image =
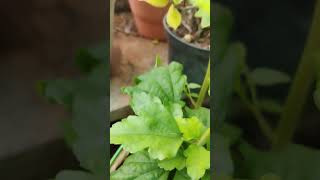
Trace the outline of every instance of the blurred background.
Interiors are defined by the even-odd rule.
[[[281,1],[273,0],[261,2],[262,1],[246,0],[235,1],[231,0],[217,0],[213,2],[221,3],[231,10],[234,17],[234,22],[231,34],[231,41],[241,41],[246,47],[246,59],[248,66],[252,69],[259,67],[265,67],[278,70],[287,73],[292,79],[296,71],[304,49],[306,41],[310,28],[314,11],[315,4],[315,0],[306,1],[300,0],[285,0]],[[310,94],[305,111],[304,117],[306,121],[301,121],[295,137],[296,141],[303,144],[308,144],[315,147],[320,147],[318,128],[320,127],[319,119],[320,115],[315,109],[312,94]],[[270,98],[274,98],[283,103],[287,96],[290,84],[281,84],[274,87],[258,87],[257,92],[260,97]],[[249,118],[245,117],[240,120],[235,120],[248,131],[248,137],[254,141],[259,141],[254,138],[253,134],[256,134],[259,130],[247,120]]]
[[[109,2],[101,0],[92,1],[84,0],[49,0],[43,1],[39,0],[23,1],[14,0],[12,1],[2,1],[0,8],[0,20],[1,24],[0,33],[0,147],[0,179],[6,180],[23,179],[46,179],[54,177],[59,170],[69,167],[78,166],[77,162],[70,151],[62,140],[62,135],[61,121],[66,120],[68,115],[61,106],[49,104],[37,91],[37,81],[66,77],[77,77],[79,73],[74,64],[75,52],[80,48],[84,48],[106,41],[109,34]]]

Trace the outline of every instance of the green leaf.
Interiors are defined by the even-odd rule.
[[[205,127],[209,128],[210,126],[210,109],[202,107],[200,107],[196,109],[191,109],[187,107],[185,107],[186,115],[188,117],[192,117],[194,116],[198,118],[202,123]]]
[[[101,176],[100,178],[93,175],[89,173],[81,171],[63,171],[59,173],[58,174],[55,179],[56,180],[101,180],[102,178]]]
[[[155,68],[161,66],[163,63],[163,61],[159,55],[156,56],[155,64]]]
[[[210,172],[208,170],[203,177],[202,176],[201,180],[210,180]]]
[[[260,99],[262,100],[258,100],[259,107],[265,112],[272,113],[281,113],[283,108],[281,104],[275,100],[271,99]]]
[[[198,6],[198,11],[196,12],[195,17],[197,17],[201,18],[201,27],[204,28],[210,27],[210,0],[196,0],[198,1],[194,1],[196,2],[194,3],[197,8]]]
[[[57,79],[59,80],[43,81],[39,82],[38,84],[38,88],[41,94],[46,97],[49,101],[54,103],[66,105],[70,106],[72,102],[73,91],[74,91],[76,85],[76,81],[61,79]]]
[[[177,155],[175,157],[163,160],[158,163],[159,167],[160,167],[168,171],[170,171],[174,169],[180,170],[184,168],[185,168],[186,164],[186,159],[181,151],[178,151]]]
[[[173,0],[174,4],[177,5],[178,5],[182,2],[184,1],[182,0]]]
[[[240,151],[244,159],[239,165],[240,170],[244,171],[246,174],[246,178],[255,178],[257,179],[262,176],[268,174],[273,174],[277,175],[283,179],[281,180],[299,180],[303,179],[310,180],[318,180],[320,176],[320,151],[318,150],[308,148],[304,146],[295,144],[291,144],[279,151],[264,152],[258,150],[252,146],[244,143],[240,147]]]
[[[163,66],[155,68],[149,72],[137,77],[137,83],[135,86],[124,88],[123,92],[128,94],[131,96],[136,92],[145,92],[153,96],[159,97],[164,104],[179,103],[180,105],[181,101],[182,93],[185,87],[186,83],[186,76],[182,74],[183,68],[181,64],[175,62],[171,62],[169,66]]]
[[[75,91],[72,106],[72,126],[78,137],[73,144],[73,150],[76,156],[79,160],[82,167],[96,174],[106,175],[105,169],[107,156],[105,152],[107,151],[107,146],[104,142],[107,135],[106,129],[109,127],[105,122],[107,115],[106,109],[108,100],[107,92],[108,92],[107,84],[108,82],[104,80],[107,76],[107,69],[105,65],[101,65],[93,70],[91,74],[88,76],[79,80],[76,87],[77,91]]]
[[[204,176],[206,170],[210,168],[210,151],[206,150],[204,147],[193,144],[192,144],[185,150],[184,154],[186,157],[187,158],[186,163],[187,172],[189,176],[193,179],[199,179]]]
[[[169,109],[162,104],[159,98],[151,96],[145,93],[135,93],[132,98],[131,105],[133,109],[138,116],[130,116],[126,119],[113,125],[110,130],[110,142],[113,144],[122,144],[126,150],[132,153],[148,148],[149,153],[152,158],[161,160],[174,157],[177,154],[178,150],[182,143],[182,137],[178,127],[175,121],[175,117],[174,116]]]
[[[144,1],[155,7],[157,7],[161,8],[167,6],[167,5],[169,2],[169,0],[142,0]]]
[[[181,132],[182,132],[184,140],[188,141],[192,140],[196,140],[201,137],[202,134],[205,129],[204,125],[202,123],[196,116],[189,118],[176,118],[176,121]]]
[[[65,140],[68,145],[68,146],[72,147],[72,146],[78,137],[77,138],[77,133],[75,131],[72,126],[72,121],[70,120],[66,120],[61,123],[62,130],[63,128],[64,138]]]
[[[290,77],[285,73],[271,69],[265,68],[255,68],[250,74],[251,79],[253,80],[256,85],[265,86],[270,86],[280,84],[289,83],[290,81]]]
[[[213,153],[212,151],[213,156],[213,160],[214,164],[213,169],[216,175],[222,175],[220,176],[228,175],[232,175],[234,170],[233,163],[231,156],[230,150],[229,149],[230,145],[230,141],[225,137],[219,134],[215,133],[213,133]]]
[[[213,89],[214,94],[211,99],[213,99],[213,106],[215,109],[214,118],[213,116],[214,122],[214,127],[217,127],[217,125],[222,123],[226,119],[226,114],[229,108],[229,104],[231,99],[236,82],[240,76],[241,65],[245,58],[246,51],[244,45],[240,43],[236,43],[231,45],[228,49],[227,53],[224,57],[222,61],[213,66],[214,67],[213,74],[214,79],[213,80],[214,84]]]
[[[65,127],[68,133],[65,134],[69,144],[72,145],[72,149],[77,158],[80,162],[81,167],[93,173],[102,177],[106,177],[106,171],[105,171],[107,155],[106,156],[107,147],[104,142],[106,135],[107,124],[104,122],[107,115],[106,111],[108,95],[107,81],[106,80],[108,69],[106,64],[101,64],[96,66],[84,77],[74,80],[60,80],[48,81],[42,84],[42,89],[45,96],[49,99],[61,104],[66,104],[71,111],[72,117],[70,124],[65,124]]]
[[[232,29],[232,27],[234,20],[232,13],[229,9],[217,3],[213,3],[213,27],[214,27],[212,31],[213,47],[215,51],[215,53],[213,53],[213,56],[214,62],[221,61],[223,58],[225,54],[228,49],[230,36]],[[228,69],[223,69],[226,70]]]
[[[179,11],[175,8],[173,4],[170,7],[166,16],[166,20],[169,26],[175,30],[180,26],[182,21],[182,17]]]
[[[147,152],[143,151],[129,156],[121,167],[116,171],[112,173],[110,179],[113,180],[147,180],[151,179],[158,180],[167,180],[168,176],[169,173],[159,167],[158,166],[157,161],[150,158]]]
[[[182,106],[179,104],[169,104],[168,107],[170,111],[175,118],[182,118],[183,116]]]
[[[191,179],[187,173],[186,169],[182,169],[184,170],[176,171],[176,172],[173,180],[191,180]]]
[[[190,96],[196,98],[200,97],[199,96],[199,94],[195,93],[191,93]]]
[[[201,88],[201,85],[194,83],[189,83],[188,86],[189,89],[197,89]]]
[[[223,144],[229,144],[230,147],[232,145],[239,141],[242,135],[242,130],[239,128],[235,126],[225,122],[226,123],[221,124],[219,127],[215,132],[219,134],[218,136],[219,136],[223,136],[223,139],[220,139],[220,140],[224,141],[228,141]],[[218,141],[219,139],[219,137],[218,137]]]

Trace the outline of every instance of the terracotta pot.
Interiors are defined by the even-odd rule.
[[[162,20],[166,13],[168,9],[167,7],[165,8],[157,8],[152,6],[145,2],[138,0],[129,0],[130,7],[134,17],[135,24],[140,35],[141,35],[147,38],[154,39],[162,40],[166,40],[166,37],[164,29],[162,22]]]

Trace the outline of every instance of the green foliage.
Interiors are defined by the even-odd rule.
[[[176,118],[176,123],[177,123],[181,133],[183,134],[183,139],[187,141],[193,140],[195,139],[199,139],[203,132],[204,132],[205,128],[201,121],[196,117],[193,117],[189,118]]]
[[[186,159],[184,155],[183,154],[182,150],[179,150],[176,156],[175,157],[163,160],[158,163],[159,167],[160,167],[168,171],[175,170],[173,169],[182,170],[184,167],[185,169],[186,163]]]
[[[122,144],[127,151],[134,153],[142,150],[147,148],[149,153],[152,158],[161,160],[174,157],[179,149],[183,141],[178,127],[175,121],[175,118],[169,108],[163,105],[158,97],[153,97],[143,92],[141,93],[135,93],[132,98],[131,105],[133,109],[138,116],[130,116],[122,121],[117,123],[113,125],[110,131],[110,144]]]
[[[155,68],[151,71],[136,78],[136,85],[133,87],[129,87],[123,88],[123,92],[131,96],[137,92],[145,92],[153,96],[157,96],[164,104],[177,103],[181,104],[181,99],[182,95],[186,82],[186,76],[182,74],[182,65],[174,62],[168,67],[162,66]]]
[[[107,145],[101,142],[105,142],[107,124],[106,121],[107,114],[106,110],[108,99],[107,76],[108,70],[107,65],[104,61],[103,57],[105,57],[105,45],[101,48],[87,50],[81,50],[77,57],[77,63],[80,69],[84,71],[85,76],[71,80],[62,79],[45,81],[40,82],[40,89],[42,94],[48,98],[51,102],[65,105],[71,113],[71,119],[63,123],[64,134],[66,135],[66,140],[68,144],[72,149],[77,158],[80,162],[80,166],[89,172],[75,171],[63,171],[56,176],[56,180],[62,180],[66,179],[70,180],[75,179],[81,180],[92,179],[106,179],[107,175],[106,167],[107,151]],[[95,59],[94,63],[91,61]]]
[[[239,167],[246,174],[246,178],[257,178],[263,175],[271,173],[281,177],[284,180],[300,180],[302,179],[315,180],[319,179],[320,175],[320,168],[319,164],[320,156],[320,152],[316,150],[307,148],[301,145],[291,144],[279,151],[275,151],[263,152],[258,150],[250,145],[244,143],[239,148],[244,158]]]
[[[144,180],[153,179],[162,180],[166,180],[168,176],[168,172],[158,166],[157,161],[151,158],[150,158],[148,153],[144,151],[142,151],[128,157],[124,163],[116,172],[112,173],[110,177],[111,180],[122,180],[127,179]]]
[[[282,72],[277,71],[272,69],[266,68],[255,68],[250,74],[251,78],[256,85],[265,86],[270,86],[279,84],[288,83],[290,82],[290,77],[286,74]]]
[[[210,151],[203,146],[209,139],[210,112],[209,109],[202,107],[196,109],[192,109],[186,106],[182,100],[184,89],[188,84],[186,80],[186,76],[182,74],[182,65],[174,62],[167,66],[157,66],[150,71],[138,77],[134,86],[124,88],[123,91],[131,96],[130,105],[135,114],[126,118],[119,122],[113,124],[110,130],[110,140],[112,144],[121,144],[125,150],[132,153],[131,157],[143,152],[150,159],[155,163],[154,169],[158,169],[166,173],[177,171],[176,178],[180,172],[186,169],[186,176],[191,179],[200,179],[205,175],[205,171],[210,168]],[[128,158],[123,166],[112,174],[111,179],[116,179],[129,180],[130,178],[144,176],[142,171],[134,171],[129,169],[123,170],[128,167]],[[138,166],[146,167],[149,165],[141,161]],[[148,179],[156,179],[158,178],[145,177]],[[138,167],[130,167],[134,169]]]
[[[187,2],[191,4],[194,8],[197,8],[197,13],[196,11],[195,17],[200,18],[201,20],[201,28],[206,28],[210,27],[210,0],[173,0],[171,5],[171,1],[167,0],[143,0],[146,2],[155,7],[164,8],[162,7],[170,6],[166,16],[166,20],[169,26],[175,30],[182,24],[182,15],[180,11],[178,10],[177,6]]]
[[[193,0],[192,3],[192,5],[198,8],[198,10],[195,15],[195,17],[201,18],[201,27],[204,28],[210,27],[210,4],[211,4],[210,0]]]
[[[305,146],[291,143],[281,149],[260,149],[249,144],[242,135],[241,129],[233,125],[226,120],[225,116],[231,109],[226,105],[232,100],[231,96],[236,93],[243,104],[241,105],[251,112],[254,118],[269,142],[273,142],[274,131],[269,124],[270,123],[269,116],[265,116],[265,112],[272,113],[272,118],[282,114],[285,109],[290,110],[290,107],[285,106],[273,99],[260,98],[256,86],[269,86],[278,85],[290,82],[291,78],[286,74],[276,70],[265,68],[257,68],[252,71],[245,62],[245,49],[242,44],[242,55],[227,62],[226,57],[231,46],[232,45],[228,42],[233,19],[230,11],[222,6],[218,5],[214,7],[214,28],[213,36],[215,48],[214,83],[215,81],[213,101],[215,110],[214,119],[219,121],[219,126],[215,125],[213,133],[213,161],[214,179],[223,180],[288,180],[309,179],[307,180],[320,179],[319,162],[320,154],[319,150],[309,148]],[[299,71],[297,76],[294,80],[304,81],[309,81],[310,76],[304,76],[304,71]],[[319,81],[313,94],[316,104],[319,103]],[[295,111],[300,111],[301,106],[294,107]],[[318,16],[320,11],[320,3],[318,3]],[[299,87],[295,85],[297,92],[300,92]],[[319,75],[318,67],[315,73]],[[288,98],[294,98],[302,99],[294,96]],[[286,126],[292,127],[291,123]],[[303,86],[301,92],[305,91]],[[296,113],[288,111],[287,113]],[[231,53],[235,56],[236,53]],[[292,116],[287,117],[297,118]],[[287,123],[290,123],[290,118]]]
[[[57,174],[59,175],[56,176],[56,180],[101,180],[102,178],[103,177],[99,177],[86,172],[80,171],[63,171]]]
[[[233,93],[233,89],[240,75],[241,69],[241,64],[245,57],[245,49],[242,43],[236,43],[230,45],[227,50],[225,55],[220,63],[216,64],[214,67],[213,75],[215,84],[219,84],[219,86],[214,86],[213,91],[215,95],[213,97],[213,102],[215,109],[214,118],[216,123],[220,123],[224,121],[226,117],[227,110]]]
[[[186,166],[188,175],[193,179],[199,179],[204,176],[206,170],[210,168],[210,151],[206,150],[204,147],[194,144],[191,144],[184,152],[185,157],[186,155]]]
[[[177,29],[180,25],[182,21],[181,13],[173,6],[175,5],[171,5],[167,13],[166,20],[169,26],[173,28],[174,30],[178,30]]]

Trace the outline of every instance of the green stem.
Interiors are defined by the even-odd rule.
[[[207,143],[208,140],[210,136],[210,128],[208,128],[202,135],[198,142],[197,141],[197,145],[202,146]]]
[[[267,137],[270,142],[272,142],[273,136],[273,132],[266,119],[265,119],[257,105],[251,103],[251,102],[247,96],[246,95],[244,88],[240,82],[238,89],[237,87],[236,91],[241,100],[249,109],[257,121],[259,126],[261,129],[263,134]]]
[[[191,95],[191,92],[188,86],[186,84],[185,90],[184,90],[186,95],[189,99],[193,107],[196,107],[196,104],[194,100]]]
[[[204,80],[199,94],[199,98],[197,100],[195,108],[197,108],[201,107],[205,98],[210,85],[210,59],[207,67],[207,69],[206,74]]]
[[[300,118],[310,90],[312,84],[315,78],[313,57],[313,53],[320,49],[320,0],[317,0],[313,20],[304,51],[294,79],[289,91],[285,106],[276,130],[276,135],[274,139],[273,149],[278,149],[283,147],[287,145],[291,141],[297,126]]]
[[[110,161],[110,166],[111,166],[119,155],[123,149],[123,145],[121,145],[117,150],[116,152],[112,157]]]

